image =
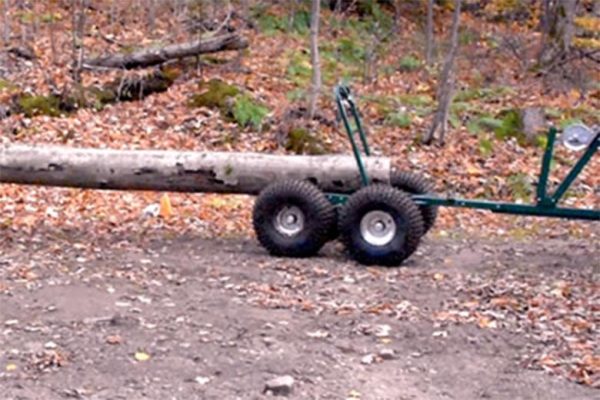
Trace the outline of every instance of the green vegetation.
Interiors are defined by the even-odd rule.
[[[16,86],[10,82],[6,80],[2,79],[0,79],[0,91],[7,90],[12,90],[16,89]]]
[[[471,87],[463,88],[457,92],[454,98],[454,101],[459,102],[466,102],[483,99],[489,100],[496,100],[503,97],[508,96],[516,94],[515,93],[514,89],[504,86],[494,86],[489,88]]]
[[[198,107],[217,108],[226,114],[230,109],[232,99],[240,93],[240,90],[236,87],[218,79],[211,79],[209,82],[203,81],[199,83],[199,88],[202,92],[193,96],[189,104],[194,107]]]
[[[387,115],[385,119],[386,124],[396,127],[401,128],[407,128],[411,126],[412,121],[412,117],[410,113],[403,111],[395,111],[397,112],[392,112]]]
[[[223,117],[236,123],[243,128],[250,127],[256,130],[261,128],[263,120],[269,112],[269,109],[255,100],[235,86],[229,84],[219,79],[213,79],[207,82],[205,81],[200,82],[199,87],[203,92],[193,95],[188,104],[191,107],[204,107],[218,109]]]
[[[327,153],[328,149],[326,145],[321,141],[306,128],[302,127],[292,127],[288,133],[285,145],[286,150],[299,154],[304,154],[319,155]]]
[[[503,110],[499,115],[501,121],[500,125],[495,130],[496,137],[502,140],[506,140],[510,138],[515,138],[520,145],[526,145],[526,138],[523,132],[523,128],[521,116],[519,110],[515,109]]]
[[[493,152],[494,145],[493,144],[492,140],[486,137],[479,139],[478,145],[479,143],[479,148],[480,154],[484,157],[489,157]]]
[[[413,56],[409,55],[402,57],[399,64],[399,70],[402,72],[411,72],[420,69],[422,65],[421,61],[417,58]]]
[[[288,65],[286,71],[286,77],[295,84],[302,87],[306,87],[310,81],[312,74],[312,69],[310,64],[310,60],[308,54],[302,52],[296,51],[290,52]]]
[[[467,28],[462,28],[459,32],[459,42],[461,46],[467,46],[472,44],[476,42],[481,39],[480,38],[479,33],[471,29]]]
[[[528,201],[531,197],[533,192],[533,188],[528,176],[523,173],[518,173],[508,177],[507,184],[511,191],[512,195],[515,200],[522,201]]]
[[[53,95],[46,96],[38,95],[24,95],[19,98],[17,102],[20,113],[21,112],[28,117],[43,115],[55,117],[60,116],[61,112],[60,105],[61,105],[60,98]]]
[[[241,94],[235,97],[235,101],[232,112],[233,118],[236,122],[236,123],[242,127],[251,127],[256,130],[260,129],[264,119],[269,112],[269,109],[255,101],[251,97],[246,94]]]
[[[273,13],[269,10],[267,5],[259,5],[252,8],[252,15],[260,30],[267,35],[274,35],[283,32],[292,33],[300,35],[304,35],[308,33],[310,28],[310,13],[307,9],[303,8],[295,12],[293,18],[279,15]]]
[[[402,104],[407,106],[418,107],[424,107],[433,105],[434,99],[430,95],[422,94],[404,94],[397,97],[397,100]]]

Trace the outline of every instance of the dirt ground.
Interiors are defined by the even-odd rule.
[[[531,362],[532,358],[551,353],[558,343],[522,318],[528,312],[517,307],[469,315],[452,311],[461,300],[483,302],[484,296],[512,293],[518,303],[520,296],[545,296],[557,281],[570,287],[569,298],[579,296],[598,305],[598,292],[579,292],[582,282],[597,286],[600,269],[600,242],[561,238],[510,242],[463,238],[428,238],[404,267],[395,269],[365,268],[347,260],[336,244],[327,245],[318,258],[298,260],[271,258],[251,239],[212,240],[190,235],[179,237],[158,232],[98,238],[83,231],[39,231],[33,234],[5,229],[0,236],[0,386],[3,399],[263,399],[273,395],[264,391],[267,380],[287,374],[295,379],[290,399],[410,399],[421,400],[454,399],[598,399],[598,389],[577,383]],[[599,340],[596,328],[587,333],[597,352]]]

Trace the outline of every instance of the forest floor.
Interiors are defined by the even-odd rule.
[[[364,268],[348,260],[337,245],[326,246],[320,257],[302,260],[270,258],[255,242],[251,225],[251,197],[168,193],[173,212],[163,217],[143,217],[149,206],[156,206],[164,194],[152,192],[117,192],[0,185],[0,397],[4,399],[236,399],[262,398],[266,380],[283,374],[294,377],[292,399],[592,399],[600,387],[600,279],[600,225],[596,223],[518,217],[445,208],[419,250],[401,269]],[[363,82],[364,46],[370,42],[360,25],[325,12],[321,34],[325,93],[345,78],[351,84],[364,117],[373,151],[391,157],[397,167],[426,175],[441,194],[527,203],[534,196],[542,149],[539,145],[521,145],[516,138],[501,138],[487,125],[505,122],[505,114],[531,106],[545,107],[549,122],[559,127],[578,121],[600,123],[600,83],[595,75],[580,78],[589,86],[585,97],[576,89],[544,81],[529,70],[540,36],[524,23],[499,24],[465,13],[457,69],[458,89],[452,110],[451,127],[445,146],[420,146],[418,137],[429,127],[437,86],[435,69],[422,65],[423,29],[407,3],[401,28],[380,55],[378,76],[369,83]],[[13,114],[0,121],[0,142],[111,148],[286,153],[279,128],[287,112],[299,109],[310,85],[310,62],[307,29],[286,33],[287,9],[281,6],[258,17],[255,29],[234,21],[251,45],[241,54],[227,54],[181,63],[182,74],[166,92],[135,101],[90,108],[59,116]],[[32,16],[46,15],[29,41],[36,59],[28,60],[0,50],[0,105],[23,93],[45,94],[72,87],[71,11],[60,2],[32,2]],[[158,44],[183,42],[199,34],[182,30],[182,21],[165,14],[150,31],[140,8],[130,8],[125,1],[115,3],[121,23],[106,23],[112,18],[103,7],[87,10],[86,56],[129,51]],[[270,109],[262,129],[243,128],[221,116],[218,110],[187,106],[201,83],[216,78],[237,86]],[[594,157],[567,194],[566,206],[600,209],[600,157]],[[324,94],[319,102],[323,119],[311,132],[332,154],[350,152],[344,132],[336,121],[333,98]],[[558,147],[548,188],[555,188],[579,155]],[[142,76],[145,72],[85,71],[83,85],[99,85],[124,76]],[[438,13],[436,61],[442,61],[447,14]],[[9,14],[13,21],[12,32],[26,32],[28,18],[15,8]]]
[[[0,385],[4,399],[257,399],[271,397],[264,393],[265,383],[274,376],[291,375],[295,380],[290,398],[309,399],[592,399],[598,390],[570,381],[578,372],[574,360],[597,347],[598,334],[583,324],[597,313],[600,242],[563,237],[553,238],[484,240],[456,233],[451,240],[432,235],[402,269],[363,268],[347,260],[336,244],[327,245],[319,257],[308,259],[283,259],[270,257],[250,238],[211,239],[189,234],[177,236],[160,229],[98,236],[89,229],[72,230],[38,229],[32,232],[4,230],[0,240]]]

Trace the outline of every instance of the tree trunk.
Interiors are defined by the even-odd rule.
[[[563,53],[569,53],[571,49],[571,46],[575,32],[574,20],[577,4],[577,0],[562,0],[561,2],[562,8],[560,21],[562,26],[561,27],[561,31],[562,35],[561,39],[562,41],[561,45]]]
[[[433,6],[434,0],[427,0],[427,10],[426,33],[426,52],[425,57],[427,66],[431,66],[432,62],[433,48]]]
[[[170,60],[188,57],[206,53],[212,53],[222,51],[243,49],[248,47],[248,42],[243,38],[236,34],[226,34],[218,36],[210,37],[186,43],[169,45],[162,48],[152,48],[142,49],[129,54],[114,54],[84,61],[84,68],[92,69],[96,67],[106,68],[127,69],[143,68],[158,65]]]
[[[8,13],[9,13],[9,0],[2,0],[2,21],[3,25],[2,34],[4,45],[4,46],[8,46],[10,42],[11,31],[10,30],[10,21]]]
[[[312,0],[310,36],[310,46],[312,70],[312,83],[309,110],[309,118],[312,120],[315,114],[319,96],[321,90],[322,84],[319,53],[318,43],[320,8],[320,0]]]
[[[81,82],[81,74],[84,55],[84,45],[85,23],[85,14],[87,6],[87,0],[71,0],[72,26],[72,76],[75,83],[80,84]]]
[[[438,88],[437,93],[438,107],[435,113],[433,122],[431,128],[423,138],[422,142],[425,144],[431,144],[434,139],[437,132],[439,129],[439,140],[443,144],[447,127],[449,110],[452,99],[455,80],[453,70],[456,57],[458,50],[458,34],[460,22],[461,0],[456,0],[453,16],[450,48],[445,58],[444,65],[438,80]]]
[[[273,155],[248,153],[191,152],[146,150],[80,149],[62,147],[15,144],[0,145],[0,183],[13,183],[20,184],[122,190],[146,190],[184,192],[200,192],[257,194],[265,187],[276,180],[289,179],[309,180],[324,190],[340,193],[349,193],[359,188],[361,183],[360,176],[354,158],[346,155],[306,156]],[[373,182],[390,183],[390,159],[370,157],[364,160],[367,171]]]
[[[565,58],[570,51],[573,38],[575,31],[574,20],[578,2],[577,0],[544,0],[542,4],[541,26],[542,30],[540,50],[538,54],[538,64],[552,69],[557,61]]]

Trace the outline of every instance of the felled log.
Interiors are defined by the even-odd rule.
[[[83,64],[83,68],[92,69],[99,67],[105,68],[128,69],[143,68],[158,65],[170,60],[229,50],[237,50],[247,48],[249,42],[237,34],[231,33],[207,38],[203,38],[195,41],[179,44],[174,44],[159,48],[148,48],[135,51],[129,54],[112,54],[92,59],[85,60]]]
[[[122,190],[146,190],[182,192],[240,193],[255,194],[272,182],[284,179],[296,179],[309,180],[325,191],[348,193],[360,187],[360,176],[354,158],[348,155],[305,156],[275,155],[252,153],[137,150],[91,149],[15,144],[0,145],[0,183]],[[374,182],[389,183],[391,164],[389,158],[365,157],[366,170]]]

